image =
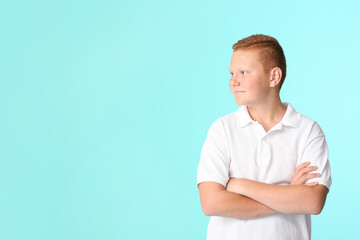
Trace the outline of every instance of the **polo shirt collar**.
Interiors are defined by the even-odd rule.
[[[298,127],[300,124],[301,119],[301,115],[295,111],[295,110],[291,104],[287,102],[282,102],[283,106],[287,108],[287,109],[281,121],[282,125],[285,125],[294,127]],[[242,105],[236,112],[237,126],[240,127],[245,127],[247,124],[251,123],[255,123],[255,122],[250,116],[246,105]]]

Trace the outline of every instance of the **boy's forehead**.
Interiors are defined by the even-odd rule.
[[[234,51],[232,56],[239,57],[250,58],[248,57],[257,58],[259,54],[259,50],[257,49],[239,49],[235,51]]]
[[[238,67],[248,67],[259,63],[258,56],[258,50],[253,49],[247,50],[249,49],[241,49],[233,52],[233,54],[231,58],[231,64],[242,65]],[[230,69],[228,70],[231,70],[231,66],[230,64]]]

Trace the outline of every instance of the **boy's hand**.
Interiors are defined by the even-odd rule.
[[[306,167],[309,166],[310,162],[306,162],[304,163],[303,163],[296,168],[296,171],[291,181],[290,185],[300,185],[304,184],[307,180],[320,176],[320,173],[308,173],[314,171],[319,168],[316,166],[314,166]],[[304,185],[311,186],[315,186],[319,183],[317,182],[310,182],[312,183],[307,183]]]

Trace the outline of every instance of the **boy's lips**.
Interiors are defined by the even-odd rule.
[[[240,94],[246,92],[244,91],[235,91],[235,94]]]

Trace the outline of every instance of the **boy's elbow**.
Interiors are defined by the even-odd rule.
[[[309,213],[313,215],[319,215],[322,211],[324,207],[325,203],[326,202],[322,199],[317,199],[315,200],[310,202],[309,205],[310,205],[308,209],[309,209]]]
[[[201,202],[201,206],[203,213],[207,216],[211,216],[210,206],[209,206],[208,202],[202,201]]]
[[[319,205],[313,208],[311,214],[314,215],[318,215],[322,212],[324,205],[323,204],[319,204]]]
[[[216,213],[216,208],[219,202],[218,197],[220,193],[220,192],[224,190],[224,187],[217,183],[211,182],[203,182],[205,183],[200,183],[199,187],[200,193],[200,197],[201,205],[203,212],[206,216],[214,216]]]
[[[321,211],[322,210],[317,209],[319,208],[315,208],[311,210],[310,213],[312,215],[319,215]]]
[[[325,205],[327,193],[329,192],[326,186],[320,185],[316,187],[311,187],[313,188],[311,189],[316,191],[312,194],[314,197],[310,204],[311,204],[311,214],[315,215],[319,215],[322,211]]]
[[[201,205],[202,205],[202,209],[205,215],[208,216],[213,216],[215,215],[215,211],[214,206],[216,205],[212,203],[213,201],[213,197],[215,196],[208,198],[206,202],[205,200]]]
[[[203,207],[203,213],[207,216],[212,216],[212,211],[211,213],[210,209]]]

